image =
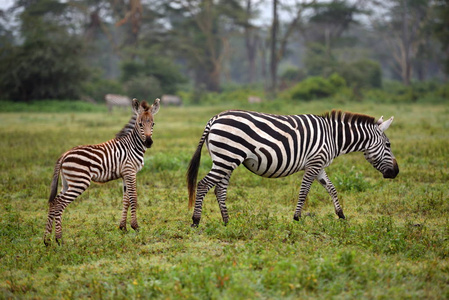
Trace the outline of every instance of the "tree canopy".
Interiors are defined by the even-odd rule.
[[[180,88],[201,91],[220,91],[226,85],[258,84],[275,92],[309,76],[321,76],[325,78],[337,73],[344,78],[348,86],[356,88],[380,87],[384,78],[399,80],[404,84],[431,79],[446,80],[449,73],[449,32],[447,20],[449,0],[430,1],[424,0],[353,1],[345,0],[318,1],[314,0],[279,1],[275,0],[177,0],[173,1],[163,0],[152,1],[142,0],[19,0],[6,10],[0,11],[0,98],[22,101],[45,99],[76,99],[83,96],[102,98],[101,94],[114,91],[142,97],[157,97],[164,93],[176,94]],[[277,79],[285,70],[302,76],[290,76],[278,86]]]

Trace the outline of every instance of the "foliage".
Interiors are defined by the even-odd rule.
[[[433,31],[434,36],[440,41],[442,50],[446,55],[442,58],[444,65],[444,70],[446,74],[449,74],[449,25],[447,21],[449,18],[449,2],[446,0],[439,0],[433,2],[431,24]]]
[[[0,48],[0,98],[21,101],[48,99],[74,99],[80,96],[80,85],[87,78],[88,70],[82,57],[84,45],[81,39],[68,33],[67,26],[58,22],[57,16],[67,5],[56,1],[46,0],[44,1],[31,2],[26,5],[19,3],[25,6],[24,11],[20,14],[23,43],[19,45],[10,44],[5,47]]]
[[[38,100],[43,99],[55,99],[59,98],[68,99],[73,99],[79,97],[80,93],[80,83],[87,77],[87,70],[81,58],[81,53],[82,45],[79,40],[62,36],[57,38],[49,39],[42,36],[37,36],[31,39],[27,39],[23,45],[6,47],[0,50],[0,97],[4,99],[27,101],[34,99]]]
[[[284,92],[283,96],[295,100],[309,100],[330,97],[346,87],[346,80],[334,72],[328,79],[319,76],[315,76],[309,77],[302,81],[297,84],[290,89]]]
[[[228,104],[243,105],[248,106],[248,98],[251,96],[260,98],[262,102],[265,98],[264,90],[249,87],[231,88],[219,93],[196,90],[190,92],[184,91],[179,93],[183,100],[187,104],[211,105],[224,104]]]
[[[350,87],[353,87],[358,89],[367,88],[382,88],[382,74],[380,65],[372,60],[364,59],[365,60],[360,60],[349,63],[339,63],[338,70],[338,74],[342,76],[346,81]]]
[[[157,98],[161,98],[163,91],[161,87],[160,81],[156,78],[152,76],[137,76],[126,82],[125,87],[127,94],[134,98],[144,99],[148,100]]]
[[[447,102],[449,99],[448,86],[447,84],[443,85],[433,81],[421,82],[414,82],[410,85],[406,86],[396,81],[386,81],[383,89],[368,89],[363,91],[363,98],[370,101],[374,100],[379,101],[393,103],[408,103],[417,102],[426,103]]]
[[[113,94],[126,95],[125,90],[122,84],[121,84],[116,80],[103,78],[102,74],[95,72],[91,72],[90,76],[90,80],[84,82],[82,86],[82,90],[83,96],[89,97],[93,99],[97,102],[103,102],[106,94]]]
[[[148,90],[144,92],[159,95],[163,92],[169,94],[176,93],[179,84],[184,83],[185,79],[181,74],[177,67],[168,58],[158,57],[154,54],[142,52],[144,53],[137,53],[137,57],[132,60],[125,60],[121,65],[122,74],[120,80],[126,84],[130,84],[137,88],[136,91],[128,89],[128,94],[143,92],[142,89],[146,84]],[[133,81],[135,83],[129,83]],[[137,87],[138,84],[141,87]]]
[[[401,171],[395,180],[386,180],[358,153],[340,156],[326,170],[336,187],[348,220],[337,220],[329,195],[316,181],[313,185],[306,203],[304,218],[298,223],[292,220],[302,173],[281,179],[269,179],[256,176],[241,166],[233,174],[228,192],[229,225],[223,226],[213,190],[206,197],[203,208],[203,217],[199,228],[191,228],[191,212],[187,208],[187,193],[185,185],[185,171],[207,121],[214,114],[227,109],[244,107],[235,102],[218,106],[163,107],[155,119],[154,146],[145,154],[145,166],[137,176],[139,232],[118,230],[122,201],[122,182],[114,181],[101,185],[92,184],[88,190],[67,208],[64,214],[64,245],[44,247],[42,239],[48,208],[47,199],[54,163],[61,153],[76,145],[102,142],[113,137],[129,119],[129,113],[99,111],[81,114],[77,109],[46,113],[9,112],[0,114],[0,264],[0,293],[3,298],[35,299],[39,298],[150,299],[242,299],[263,299],[372,298],[392,299],[413,298],[448,298],[449,221],[448,182],[449,142],[447,105],[411,104],[384,104],[377,102],[353,102],[341,103],[328,99],[310,102],[272,101],[255,105],[251,109],[271,113],[320,113],[333,108],[369,114],[377,117],[394,115],[395,119],[388,134]],[[204,176],[211,166],[210,156],[204,148],[199,177]],[[51,105],[68,105],[73,102],[53,101]],[[78,103],[87,106],[98,107],[88,103]]]

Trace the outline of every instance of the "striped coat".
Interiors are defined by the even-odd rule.
[[[190,208],[194,203],[193,226],[198,226],[201,216],[202,202],[207,192],[214,186],[224,223],[228,223],[228,213],[225,203],[228,184],[233,170],[242,164],[252,172],[260,176],[271,178],[284,177],[305,169],[294,217],[295,221],[300,218],[303,205],[313,180],[318,180],[328,192],[332,198],[336,214],[341,218],[345,218],[335,188],[324,170],[338,155],[361,150],[369,162],[387,178],[394,178],[400,170],[390,148],[390,143],[384,132],[391,124],[393,117],[384,122],[382,118],[376,122],[374,118],[364,115],[335,111],[322,115],[277,115],[246,111],[231,110],[223,112],[210,119],[206,126],[197,148],[190,162],[187,177]],[[196,182],[203,143],[207,146],[213,162],[211,170],[196,186]]]
[[[121,178],[123,179],[123,208],[120,228],[126,231],[126,223],[128,208],[131,207],[131,227],[136,230],[138,229],[136,213],[137,204],[136,173],[140,171],[144,164],[144,156],[146,149],[151,147],[153,142],[152,137],[154,123],[153,118],[159,109],[159,98],[150,107],[144,100],[140,103],[134,98],[133,103],[134,113],[127,125],[117,134],[115,138],[101,144],[80,146],[73,148],[62,155],[56,163],[50,190],[48,218],[44,236],[44,241],[47,246],[50,242],[50,237],[55,221],[55,237],[58,244],[62,237],[62,214],[65,208],[69,204],[85,191],[92,181],[100,183]],[[59,175],[62,180],[62,190],[57,194]]]

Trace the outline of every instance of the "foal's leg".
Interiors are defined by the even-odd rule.
[[[337,195],[337,191],[324,170],[323,170],[318,174],[317,179],[321,184],[327,191],[331,197],[333,202],[336,214],[342,219],[346,219],[343,213],[343,211],[339,203]]]
[[[54,219],[55,223],[55,239],[59,245],[62,238],[62,214],[66,207],[80,195],[88,188],[89,184],[82,183],[84,184],[77,186],[70,186],[66,192],[61,192],[55,199],[52,204],[53,209],[50,209],[49,218]]]
[[[55,220],[55,237],[57,242],[62,239],[62,214],[64,210],[67,205],[78,197],[81,193],[85,191],[89,185],[83,184],[79,186],[74,186],[72,190],[69,190],[69,186],[67,180],[63,174],[61,174],[62,184],[62,191],[57,195],[53,201],[49,201],[49,208],[47,221],[46,228],[44,235],[44,242],[47,247],[50,243],[50,239],[53,228],[53,224]]]
[[[124,181],[126,186],[127,194],[129,205],[131,209],[131,226],[134,230],[138,231],[138,225],[136,212],[137,208],[137,200],[136,179],[136,173],[131,171],[129,171],[123,178]],[[125,210],[125,206],[124,204],[124,208]]]
[[[55,200],[60,196],[58,195],[53,201],[49,201],[49,208],[47,220],[46,227],[44,235],[44,243],[46,246],[50,245],[51,239],[51,234],[53,229],[54,213],[54,206]]]
[[[126,226],[127,217],[128,209],[130,204],[129,197],[127,190],[126,182],[127,181],[123,180],[123,204],[122,217],[120,223],[119,228],[124,231],[127,231]]]

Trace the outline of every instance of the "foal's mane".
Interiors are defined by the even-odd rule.
[[[133,110],[133,114],[127,124],[116,134],[116,138],[120,138],[125,136],[132,131],[135,125],[137,119],[138,113]],[[140,103],[140,108],[141,106],[145,113],[146,112],[151,108],[148,103],[144,100]]]
[[[345,123],[353,122],[356,123],[362,123],[375,124],[376,122],[375,118],[367,115],[349,112],[344,112],[340,110],[332,110],[331,112],[327,112],[322,115],[323,118],[330,120],[341,121]]]
[[[132,131],[135,125],[137,117],[137,113],[133,112],[133,114],[127,124],[116,134],[116,138],[120,138],[125,136]]]

